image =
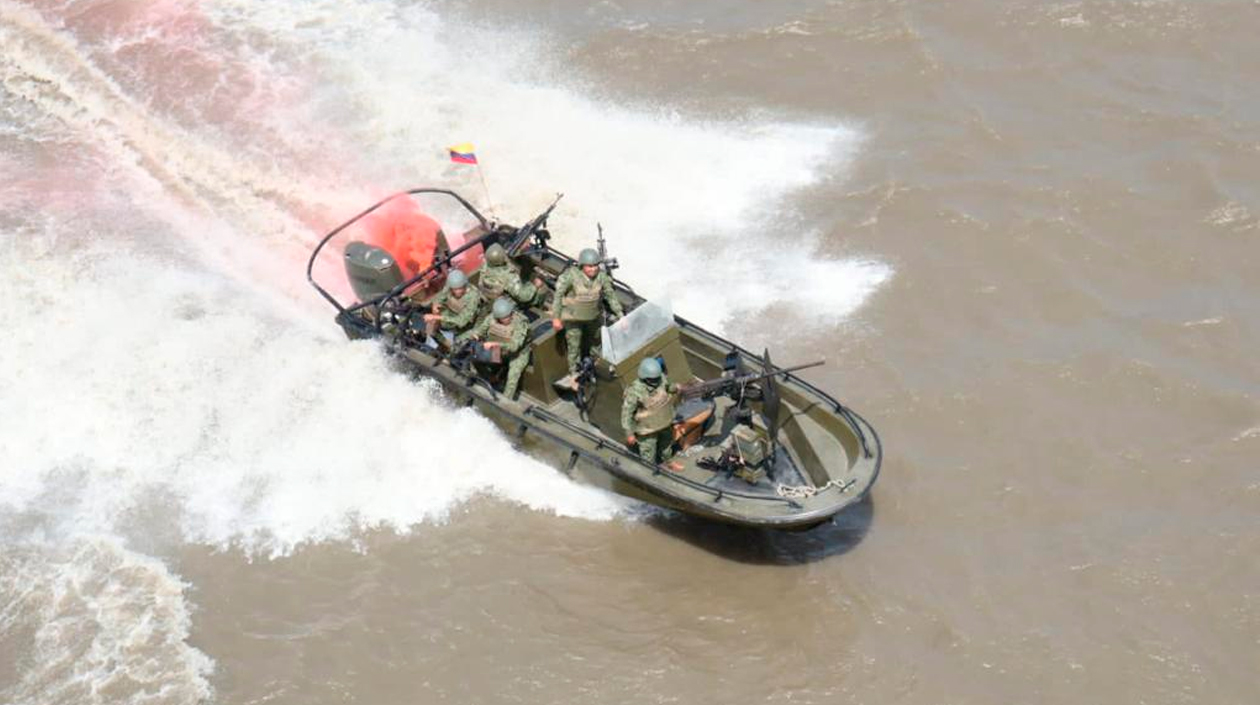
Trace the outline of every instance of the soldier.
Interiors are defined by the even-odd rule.
[[[484,262],[479,270],[480,275],[478,282],[484,302],[491,303],[506,294],[520,304],[529,305],[540,298],[543,284],[541,279],[535,278],[532,283],[522,282],[518,268],[510,262],[506,250],[497,243],[486,249]]]
[[[490,314],[485,317],[475,326],[458,337],[456,342],[463,342],[470,339],[482,341],[485,348],[490,351],[497,350],[500,356],[499,364],[507,364],[507,375],[503,393],[510,399],[514,398],[518,388],[520,379],[530,360],[531,349],[528,343],[529,333],[528,322],[523,314],[517,311],[515,303],[506,295],[495,300]]]
[[[580,359],[583,355],[583,345],[589,346],[599,331],[601,324],[601,301],[607,304],[613,315],[611,321],[623,316],[623,307],[616,295],[611,277],[601,268],[601,258],[596,250],[588,248],[581,251],[578,260],[578,267],[567,268],[557,279],[552,309],[553,328],[558,331],[564,328],[567,347],[567,360],[570,377],[576,374]]]
[[[481,302],[481,297],[478,289],[468,287],[468,276],[457,268],[448,275],[445,287],[430,303],[431,312],[423,316],[427,334],[432,336],[438,328],[449,331],[457,335],[466,331],[474,325]]]
[[[678,389],[677,385],[668,381],[658,360],[654,358],[646,358],[639,363],[638,379],[629,385],[624,394],[621,418],[622,424],[627,434],[627,445],[636,446],[641,458],[651,464],[664,463],[669,470],[680,471],[683,465],[670,461],[673,456],[673,424],[675,413],[674,395]]]

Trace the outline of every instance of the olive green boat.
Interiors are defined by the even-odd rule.
[[[396,194],[374,204],[321,238],[307,265],[308,281],[337,311],[335,319],[351,339],[379,339],[407,371],[437,380],[456,403],[474,406],[534,452],[550,460],[570,475],[631,497],[707,519],[751,527],[807,530],[863,499],[877,479],[883,452],[877,432],[858,414],[788,369],[774,367],[767,352],[759,356],[672,313],[667,302],[649,301],[617,279],[614,288],[627,315],[606,327],[576,376],[569,376],[562,335],[553,330],[545,299],[557,276],[575,261],[548,245],[547,217],[556,204],[519,228],[489,221],[457,192],[421,187]],[[530,322],[531,359],[514,400],[497,391],[493,373],[424,325],[420,316],[454,267],[465,270],[476,287],[476,267],[487,247],[502,244],[526,280],[542,280],[545,291],[521,309]],[[704,387],[707,392],[680,404],[674,430],[677,450],[674,469],[648,464],[627,446],[619,418],[624,388],[634,380],[640,360],[658,358],[672,381]],[[605,271],[616,268],[615,260],[604,260]]]

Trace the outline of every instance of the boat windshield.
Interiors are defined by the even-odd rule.
[[[646,301],[621,319],[602,329],[602,357],[614,366],[631,357],[643,347],[674,325],[674,317],[669,299],[658,302]]]
[[[464,204],[447,193],[434,192],[411,193],[410,200],[418,207],[418,211],[425,214],[440,224],[452,248],[462,244],[464,235],[478,228],[482,224],[477,215],[468,209]]]

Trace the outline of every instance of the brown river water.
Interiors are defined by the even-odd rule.
[[[606,0],[602,2],[341,0],[0,2],[0,541],[0,703],[16,703],[1143,703],[1260,703],[1260,2],[1188,1]],[[809,533],[778,534],[713,526],[572,484],[475,415],[393,372],[372,343],[346,343],[304,280],[305,254],[320,233],[379,195],[404,186],[449,185],[487,202],[474,171],[448,162],[445,145],[473,141],[499,217],[519,221],[565,192],[552,225],[564,250],[586,246],[600,221],[630,283],[751,347],[769,346],[781,364],[827,357],[808,377],[863,413],[881,433],[887,456],[870,500]]]

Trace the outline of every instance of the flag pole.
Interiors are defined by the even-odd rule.
[[[480,164],[479,159],[475,166],[483,188],[487,202],[488,209],[493,220],[497,221],[497,215],[494,208],[492,199]]]
[[[447,147],[451,160],[457,163],[474,165],[485,195],[487,208],[493,219],[497,220],[497,216],[484,174],[472,143],[465,142]]]

